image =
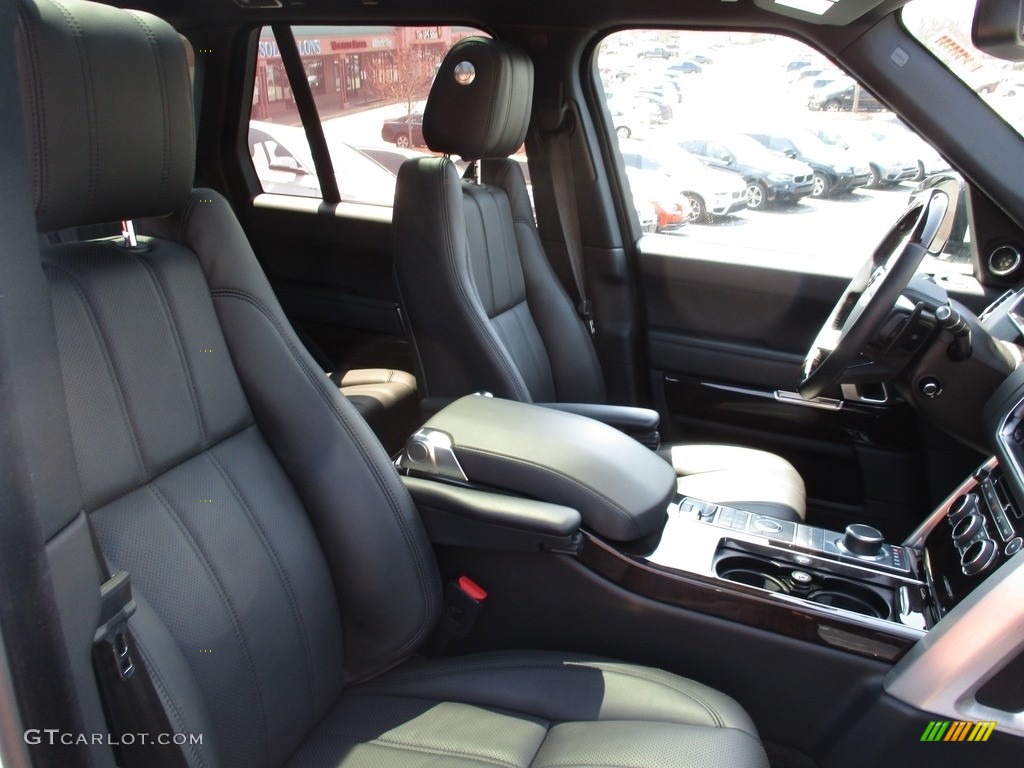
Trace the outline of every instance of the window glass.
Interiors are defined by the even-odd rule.
[[[342,201],[392,206],[398,168],[405,159],[430,154],[422,141],[421,112],[433,78],[448,49],[464,37],[481,32],[465,27],[439,26],[411,27],[371,26],[297,26],[292,29],[328,145]],[[319,198],[322,192],[277,41],[270,28],[264,28],[260,35],[249,130],[249,152],[264,192]]]
[[[606,37],[599,46],[596,63],[624,164],[645,174],[626,173],[634,199],[651,201],[655,207],[673,201],[687,212],[686,222],[666,227],[645,225],[658,239],[644,241],[661,252],[711,256],[803,270],[850,274],[864,261],[905,208],[915,188],[938,174],[950,174],[949,165],[933,148],[906,127],[867,90],[815,50],[782,35],[664,30],[625,30]],[[970,271],[970,253],[963,243],[952,243],[942,259],[959,271]]]
[[[976,0],[912,0],[902,9],[902,19],[908,30],[956,75],[975,91],[998,113],[1019,132],[1024,134],[1024,65],[994,58],[975,48],[972,42],[971,29]]]

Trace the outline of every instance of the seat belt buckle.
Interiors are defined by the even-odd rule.
[[[463,575],[449,583],[445,591],[444,610],[440,625],[441,630],[453,639],[461,639],[468,635],[472,629],[482,609],[488,593],[467,576]]]
[[[94,635],[94,645],[107,644],[122,681],[128,680],[136,670],[132,657],[127,622],[137,608],[132,596],[130,574],[126,571],[122,570],[115,573],[100,586],[101,606],[100,624]]]

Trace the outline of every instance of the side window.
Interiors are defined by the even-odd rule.
[[[303,72],[321,122],[342,202],[391,207],[398,169],[407,158],[429,155],[422,134],[422,109],[436,70],[450,47],[468,35],[483,34],[473,28],[453,26],[389,27],[301,26],[292,29],[303,67]],[[247,147],[264,193],[320,198],[322,194],[315,166],[277,39],[269,27],[260,32]]]
[[[607,103],[620,148],[636,158],[626,164],[642,168],[657,167],[662,181],[640,189],[629,179],[634,197],[648,195],[656,186],[664,199],[667,190],[689,215],[690,225],[657,232],[662,236],[644,244],[670,252],[681,242],[726,246],[729,253],[753,262],[852,274],[904,210],[915,187],[952,173],[948,163],[848,74],[805,44],[777,35],[644,29],[619,31],[606,37],[598,48],[596,68],[606,92],[615,94]],[[951,241],[941,259],[964,271],[970,271],[969,243]],[[670,53],[663,59],[647,54],[657,50]],[[700,254],[702,250],[686,247],[687,255]],[[659,114],[647,113],[652,104]]]

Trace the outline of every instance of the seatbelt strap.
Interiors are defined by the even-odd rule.
[[[98,567],[104,581],[101,587],[101,610],[100,623],[94,635],[93,666],[116,760],[120,768],[188,768],[182,749],[173,742],[174,730],[145,665],[135,646],[127,621],[137,608],[132,596],[130,576],[126,570],[120,570],[112,574],[102,553],[93,527],[87,513],[83,513],[86,518]]]
[[[552,171],[551,175],[557,210],[579,301],[576,309],[592,336],[596,333],[591,303],[586,293],[578,206],[571,154],[572,148],[571,139],[576,123],[570,112],[569,117],[558,129],[549,133],[549,150]]]

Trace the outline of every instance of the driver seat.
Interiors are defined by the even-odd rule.
[[[470,36],[452,47],[437,73],[424,111],[423,132],[429,148],[446,156],[407,160],[399,170],[394,211],[396,277],[411,336],[419,380],[427,397],[452,399],[481,389],[503,398],[540,403],[606,403],[604,379],[591,337],[545,255],[520,163],[509,158],[524,142],[530,121],[533,93],[533,65],[527,54],[499,40]],[[789,462],[773,454],[741,446],[680,444],[662,451],[678,474],[680,494],[797,522],[805,517],[806,497],[803,479]],[[481,179],[461,179],[448,154],[479,162]],[[469,62],[475,75],[465,86],[457,78],[456,68]]]

